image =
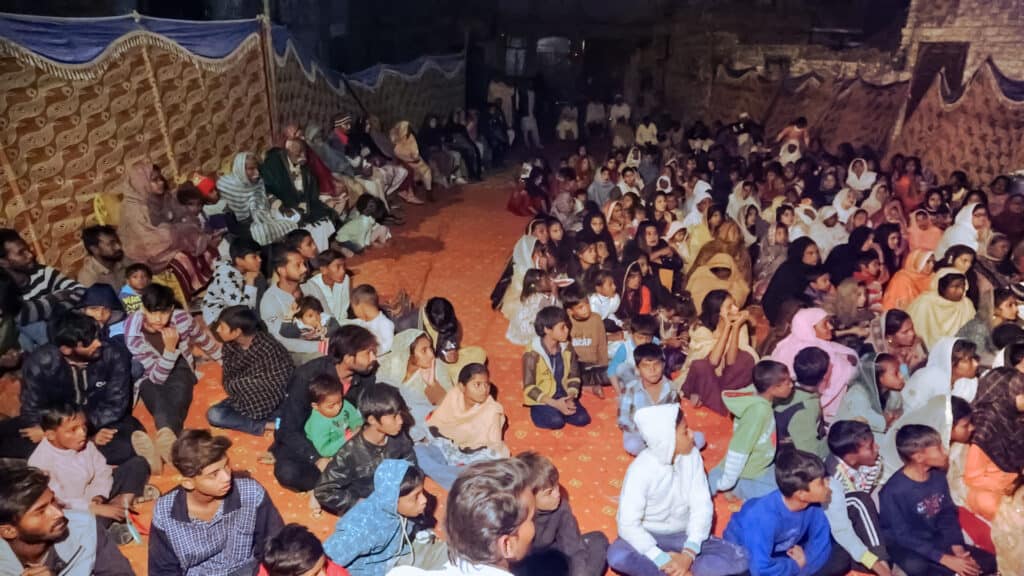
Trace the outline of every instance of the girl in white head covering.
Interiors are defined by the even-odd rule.
[[[845,225],[856,211],[858,210],[856,202],[857,200],[857,193],[849,188],[843,188],[836,196],[833,202],[832,206],[835,210],[839,218],[839,222]]]
[[[936,258],[941,259],[949,248],[955,245],[964,245],[979,253],[982,238],[989,225],[987,208],[982,204],[976,202],[967,205],[958,212],[953,225],[944,232],[935,251]]]
[[[833,206],[827,206],[818,211],[818,216],[811,228],[810,236],[814,239],[818,246],[823,259],[827,259],[828,255],[834,247],[845,243],[849,235],[845,228],[839,224],[838,214],[836,210]]]
[[[863,197],[865,193],[872,189],[877,179],[877,173],[868,169],[867,162],[862,158],[855,158],[849,165],[845,184],[849,188],[858,192]]]

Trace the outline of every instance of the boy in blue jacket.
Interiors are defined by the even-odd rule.
[[[424,473],[406,460],[384,459],[374,472],[374,491],[369,497],[357,503],[339,520],[334,533],[325,541],[324,550],[332,561],[348,569],[351,576],[383,576],[395,565],[410,565],[429,570],[441,569],[447,559],[447,545],[435,539],[429,531],[415,533],[415,521],[424,514],[427,500],[423,487]]]
[[[745,547],[749,553],[749,571],[754,576],[807,576],[818,573],[828,562],[832,549],[829,524],[821,505],[830,500],[831,493],[824,465],[816,455],[790,448],[779,451],[776,457],[775,472],[779,489],[764,496],[746,501],[740,511],[732,516],[724,534],[725,540]]]

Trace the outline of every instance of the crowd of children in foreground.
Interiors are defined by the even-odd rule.
[[[297,132],[261,166],[244,153],[218,185],[228,195],[265,198],[264,185],[293,187],[282,207],[302,213],[307,229],[235,214],[235,225],[205,238],[225,248],[200,287],[194,283],[206,250],[173,260],[170,276],[124,260],[118,228],[92,227],[82,232],[89,258],[81,284],[37,263],[28,243],[13,230],[0,230],[3,366],[22,364],[21,415],[1,422],[0,523],[0,567],[17,574],[127,574],[132,570],[114,545],[141,539],[133,507],[156,498],[149,534],[149,574],[535,574],[547,571],[585,576],[611,569],[626,575],[843,574],[851,568],[880,574],[987,574],[1020,572],[1024,455],[1024,329],[1017,323],[1023,250],[1009,250],[1023,235],[1024,202],[993,182],[991,200],[959,175],[940,188],[912,157],[881,174],[870,150],[848,162],[814,151],[805,122],[798,121],[779,134],[778,159],[767,156],[748,117],[720,132],[695,127],[685,140],[648,134],[648,145],[615,152],[598,168],[582,147],[551,176],[541,160],[528,164],[509,208],[532,217],[491,297],[509,321],[508,340],[522,347],[522,400],[535,427],[551,430],[589,426],[591,402],[616,401],[624,451],[635,456],[622,482],[615,538],[581,532],[550,461],[537,453],[512,456],[503,439],[506,413],[495,397],[483,350],[461,345],[455,308],[444,298],[387,307],[371,285],[350,286],[345,235],[326,241],[313,216],[336,205],[307,189],[314,145]],[[275,437],[262,459],[282,487],[308,494],[312,513],[338,515],[336,528],[322,545],[305,528],[284,524],[262,485],[231,473],[228,438],[184,426],[201,362],[219,362],[226,398],[205,413],[212,427]],[[724,459],[705,473],[700,430],[691,430],[681,407],[685,402],[733,418],[733,433]],[[156,232],[165,230],[167,183],[147,164],[130,171],[129,181],[143,202],[132,209]],[[421,159],[410,157],[345,180],[387,206],[387,180],[400,166],[430,184]],[[444,541],[433,532],[425,476],[448,491]],[[712,499],[719,494],[743,505],[714,538]],[[181,474],[180,486],[162,496],[147,482],[169,464]],[[157,433],[151,437],[131,414],[136,394],[153,416]],[[348,142],[352,119],[338,118],[332,139]],[[394,146],[410,149],[408,126],[394,133]]]

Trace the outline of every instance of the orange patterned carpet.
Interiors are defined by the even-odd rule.
[[[529,419],[528,412],[521,404],[521,349],[504,340],[507,323],[501,314],[490,309],[488,296],[526,222],[504,210],[512,176],[508,175],[451,191],[439,191],[437,204],[406,208],[407,223],[397,229],[390,245],[349,261],[355,271],[354,284],[371,283],[386,297],[404,288],[418,303],[436,295],[451,299],[464,328],[464,344],[483,346],[489,354],[491,375],[510,421],[506,439],[514,454],[531,449],[549,456],[560,470],[562,483],[570,498],[583,531],[601,530],[614,539],[616,510],[621,481],[631,459],[621,447],[621,432],[615,427],[617,400],[611,390],[603,401],[588,394],[582,400],[594,418],[590,427],[553,432],[536,430]],[[251,474],[267,488],[286,522],[304,523],[324,539],[337,521],[327,514],[317,520],[309,516],[307,495],[293,493],[276,485],[270,466],[258,464],[255,457],[270,445],[270,435],[261,438],[225,431],[235,442],[230,455],[234,469]],[[731,429],[730,421],[706,410],[686,408],[691,427],[704,432],[709,442],[703,453],[708,469],[719,461],[725,453]],[[225,397],[220,384],[220,367],[205,363],[186,425],[190,427],[209,427],[204,415],[208,407]],[[731,513],[739,507],[721,497],[716,500],[715,534],[721,534]],[[122,548],[140,575],[145,573],[146,546],[130,545]],[[152,480],[163,492],[175,486],[179,478],[167,472]],[[428,480],[428,490],[439,499],[438,518],[443,514],[444,491]],[[152,420],[140,402],[134,413],[152,430]],[[147,516],[151,505],[143,510]]]

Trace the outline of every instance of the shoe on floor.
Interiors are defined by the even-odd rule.
[[[425,203],[424,201],[418,198],[412,193],[403,193],[405,192],[399,194],[400,198],[402,198],[406,203],[417,205],[421,205]]]
[[[151,475],[155,476],[160,474],[162,470],[162,461],[151,438],[143,431],[139,430],[132,433],[130,440],[132,447],[137,455],[145,459],[149,465]]]
[[[155,447],[157,453],[162,460],[167,463],[172,463],[171,452],[173,445],[177,438],[173,431],[168,428],[161,428],[156,435]]]
[[[113,522],[106,530],[108,536],[117,546],[123,546],[133,542],[134,538],[130,530],[126,524],[121,522]]]

